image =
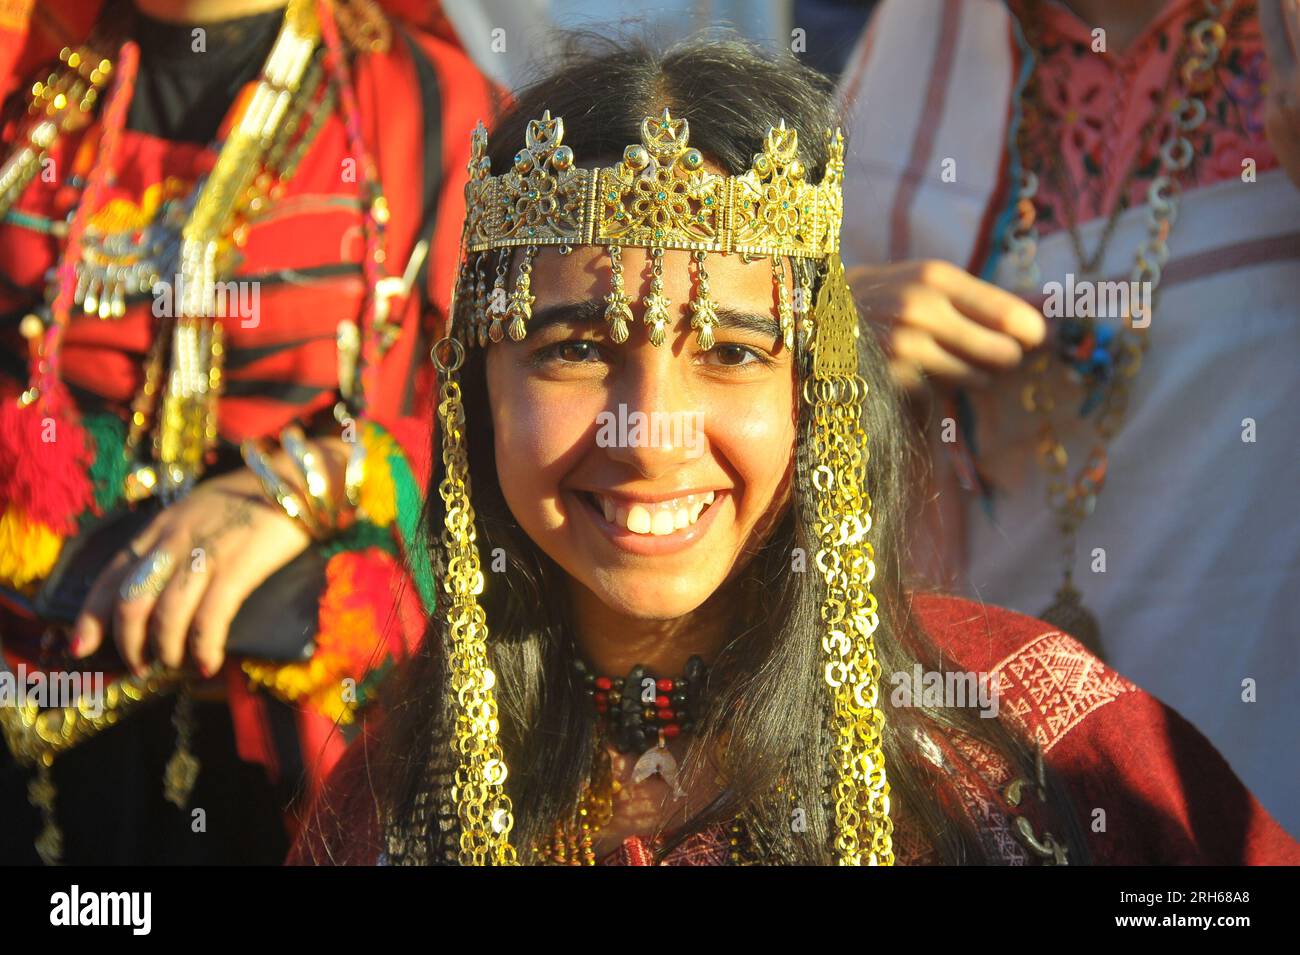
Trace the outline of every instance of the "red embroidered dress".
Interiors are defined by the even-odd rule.
[[[1075,806],[1093,864],[1300,864],[1300,845],[1289,837],[1238,780],[1211,744],[1187,721],[1093,657],[1073,639],[1034,618],[956,598],[916,594],[913,608],[953,669],[988,673],[1000,686],[1000,717],[1017,733],[1043,746],[1045,762],[1061,775]],[[991,856],[1011,866],[1038,863],[1038,857],[1018,833],[1017,816],[1024,816],[1032,834],[1040,838],[1060,825],[1056,807],[1040,804],[1027,785],[1019,806],[1009,806],[1003,790],[1014,778],[1006,762],[979,743],[929,737],[917,743],[936,770],[950,775]],[[383,858],[368,774],[366,746],[361,742],[346,755],[305,822],[288,863],[372,865]],[[724,826],[691,835],[662,859],[661,865],[724,865],[729,851]],[[898,864],[934,864],[938,861],[902,806],[894,804],[894,845]],[[606,865],[653,865],[656,840],[634,835],[601,861]]]

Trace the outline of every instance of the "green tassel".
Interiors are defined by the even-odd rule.
[[[369,521],[359,520],[345,531],[322,545],[322,553],[328,559],[342,552],[359,551],[371,547],[376,547],[393,556],[397,556],[397,546],[389,528],[379,526]]]
[[[123,485],[131,466],[123,454],[126,438],[126,423],[110,411],[83,415],[83,427],[94,443],[95,455],[90,470],[90,478],[94,487],[94,498],[96,506],[100,513],[107,513],[116,508],[123,498]],[[88,513],[82,515],[82,521],[94,516]]]
[[[432,615],[436,608],[436,585],[427,538],[421,523],[423,508],[423,496],[398,442],[394,439],[394,452],[387,457],[396,494],[396,519],[408,570],[418,591],[426,614]],[[369,425],[384,433],[388,433],[382,426],[373,421],[367,421]]]

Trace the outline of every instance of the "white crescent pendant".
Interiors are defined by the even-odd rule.
[[[674,798],[681,799],[686,793],[678,786],[678,767],[675,759],[669,750],[663,745],[658,745],[644,752],[633,767],[632,778],[633,783],[639,783],[658,773],[672,789]]]

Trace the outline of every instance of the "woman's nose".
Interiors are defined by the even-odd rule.
[[[662,368],[638,368],[629,363],[617,386],[611,392],[611,401],[598,420],[597,442],[613,459],[630,465],[648,480],[658,477],[701,455],[704,447],[704,410],[688,389]]]

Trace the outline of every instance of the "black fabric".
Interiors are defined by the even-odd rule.
[[[272,399],[296,405],[303,405],[313,400],[323,393],[335,390],[312,386],[300,385],[296,383],[273,380],[230,380],[223,384],[223,395],[227,397],[250,397]]]
[[[202,766],[188,807],[182,810],[163,799],[163,774],[175,745],[172,698],[163,698],[150,703],[123,722],[58,757],[51,772],[57,789],[57,818],[64,835],[64,862],[73,865],[168,864],[278,865],[287,853],[289,842],[282,813],[283,797],[274,790],[261,767],[238,759],[229,711],[223,702],[196,702],[193,749]],[[32,844],[41,830],[40,814],[27,801],[27,787],[34,773],[14,761],[4,746],[0,748],[0,865],[36,865],[40,861]],[[202,809],[206,831],[195,832],[195,809]]]
[[[213,141],[225,116],[241,87],[257,78],[272,47],[284,15],[283,9],[210,24],[170,23],[138,13],[132,33],[140,47],[140,65],[126,125],[131,129],[173,141],[207,144]]]
[[[227,347],[224,358],[224,370],[228,373],[284,351],[295,349],[314,341],[324,340],[335,341],[335,336],[329,335],[285,340],[257,347],[235,348]]]

